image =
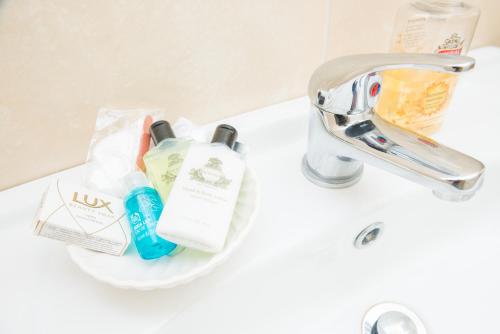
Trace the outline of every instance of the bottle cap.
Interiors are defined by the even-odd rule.
[[[233,151],[237,152],[239,154],[243,157],[244,157],[247,155],[248,149],[247,145],[244,144],[240,142],[236,141],[234,145],[233,146]]]
[[[149,182],[146,176],[143,172],[139,171],[133,171],[126,175],[123,180],[124,187],[126,191],[126,193],[130,193],[133,190],[137,188],[144,187],[150,187]]]
[[[237,130],[233,127],[229,125],[225,124],[220,124],[222,125],[218,125],[216,129],[212,138],[211,143],[221,143],[226,145],[230,148],[232,149],[236,140],[238,135]]]
[[[174,133],[169,123],[170,122],[168,122],[164,120],[160,120],[153,123],[150,128],[150,133],[153,141],[155,145],[156,145],[163,140],[167,138],[176,138]]]

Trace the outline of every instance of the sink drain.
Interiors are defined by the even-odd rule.
[[[422,322],[414,312],[401,305],[393,303],[383,303],[374,306],[365,314],[362,325],[362,334],[427,334],[426,330]]]
[[[354,246],[359,249],[363,248],[371,244],[375,241],[376,241],[383,231],[384,225],[382,222],[377,222],[370,225],[361,231],[356,237],[354,241]]]

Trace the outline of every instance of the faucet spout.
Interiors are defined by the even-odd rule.
[[[481,186],[485,167],[480,161],[443,145],[429,138],[391,124],[376,115],[373,110],[378,98],[372,95],[374,85],[383,85],[380,72],[387,68],[414,67],[452,72],[468,70],[474,66],[473,58],[454,56],[422,55],[362,55],[339,59],[339,63],[350,63],[351,69],[347,69],[347,73],[356,74],[354,78],[347,76],[345,66],[340,70],[335,70],[339,64],[334,60],[319,68],[334,76],[328,80],[322,71],[317,70],[311,79],[310,96],[312,102],[310,120],[308,150],[303,160],[303,170],[306,177],[317,184],[330,187],[344,187],[354,184],[361,176],[364,162],[401,176],[430,188],[439,198],[456,201],[470,199]],[[356,63],[363,68],[357,70]]]

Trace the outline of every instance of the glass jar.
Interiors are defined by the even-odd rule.
[[[480,14],[479,9],[460,1],[444,0],[419,0],[405,5],[400,8],[397,14],[392,40],[391,52],[412,53],[431,53],[459,55],[468,52]],[[376,111],[380,116],[390,122],[418,132],[428,134],[434,132],[440,128],[445,110],[452,96],[457,80],[456,75],[418,70],[405,69],[399,70],[386,71],[383,76],[383,87]]]

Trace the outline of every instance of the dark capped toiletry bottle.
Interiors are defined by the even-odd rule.
[[[156,122],[151,125],[150,130],[151,136],[155,147],[151,148],[148,153],[144,156],[144,161],[146,168],[146,172],[153,185],[158,192],[164,204],[167,199],[177,175],[192,141],[191,139],[181,138],[176,138],[174,133],[170,125],[167,121],[162,120]]]

